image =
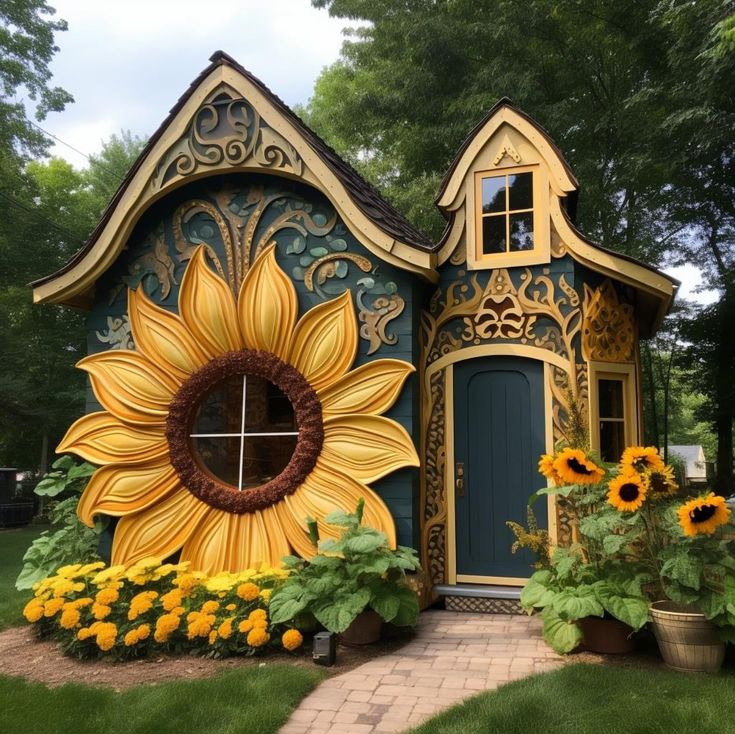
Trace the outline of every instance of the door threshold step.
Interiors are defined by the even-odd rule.
[[[521,588],[508,586],[471,584],[459,584],[455,585],[435,585],[433,589],[435,593],[444,597],[446,609],[451,611],[498,614],[520,614],[524,613],[519,603]]]

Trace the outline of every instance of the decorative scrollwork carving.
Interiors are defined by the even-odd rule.
[[[166,151],[160,160],[150,180],[150,187],[155,191],[160,189],[174,177],[194,175],[203,167],[221,167],[246,166],[284,171],[297,176],[303,172],[303,161],[296,151],[285,138],[264,123],[260,116],[248,101],[225,89],[220,89],[196,111],[184,135]]]
[[[124,349],[131,350],[135,348],[130,325],[127,314],[120,317],[107,316],[107,329],[102,331],[96,331],[96,336],[99,341],[104,344],[108,344],[110,349]]]
[[[381,344],[392,345],[398,343],[398,337],[394,334],[385,333],[389,323],[401,315],[405,308],[405,300],[396,292],[386,295],[380,295],[374,298],[372,304],[368,305],[365,300],[366,292],[365,287],[360,287],[357,292],[356,299],[359,310],[358,317],[362,325],[360,329],[360,336],[369,342],[368,356],[379,349]]]
[[[582,335],[582,348],[585,359],[617,362],[633,361],[635,334],[633,320],[633,306],[620,302],[618,295],[611,281],[607,279],[593,291],[585,283],[584,316]]]

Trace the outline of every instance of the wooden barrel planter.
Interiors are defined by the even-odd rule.
[[[583,647],[590,652],[606,654],[626,654],[634,651],[636,646],[634,635],[634,629],[628,625],[614,618],[586,617],[579,621],[583,634]]]
[[[722,666],[725,654],[725,644],[720,639],[717,628],[700,613],[690,607],[679,605],[669,601],[660,601],[651,604],[651,613],[653,628],[663,659],[667,666],[677,671],[694,672],[717,672]]]
[[[370,644],[377,642],[380,638],[383,619],[374,610],[365,610],[359,614],[346,630],[340,634],[340,642],[346,645],[355,646]]]

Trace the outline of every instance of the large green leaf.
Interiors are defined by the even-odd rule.
[[[552,648],[557,653],[564,654],[572,651],[581,643],[582,637],[582,632],[576,624],[568,622],[562,619],[548,608],[542,612],[543,626],[543,635],[545,640]]]
[[[548,588],[545,584],[551,580],[551,574],[547,571],[540,571],[535,573],[529,580],[521,592],[520,601],[521,605],[526,609],[537,608],[542,608],[552,603],[555,596],[556,592]]]
[[[385,621],[390,622],[398,613],[400,606],[400,597],[395,593],[393,588],[378,583],[373,588],[373,593],[370,605]]]
[[[399,588],[394,592],[399,601],[399,607],[395,616],[390,620],[393,625],[400,626],[413,626],[416,624],[419,612],[419,605],[416,593],[408,587],[404,586]]]
[[[343,548],[345,554],[364,554],[371,553],[382,547],[387,546],[387,539],[384,534],[372,529],[365,529],[358,534],[344,541]]]
[[[572,622],[590,616],[602,617],[604,613],[603,607],[597,597],[593,586],[583,585],[565,589],[554,597],[551,608],[562,620]]]
[[[611,587],[604,580],[594,586],[598,598],[607,612],[620,621],[637,630],[644,626],[648,620],[649,601],[642,596],[628,596]]]
[[[695,554],[690,552],[691,549],[687,546],[682,544],[677,547],[673,548],[673,554],[666,560],[661,569],[661,575],[686,587],[696,590],[700,589],[704,564],[702,559]]]

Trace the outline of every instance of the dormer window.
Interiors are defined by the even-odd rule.
[[[531,165],[476,172],[474,179],[474,207],[475,225],[473,230],[474,238],[468,237],[468,262],[471,269],[478,269],[525,265],[548,261],[548,206],[544,206],[544,190],[548,184],[545,176],[538,165]]]

